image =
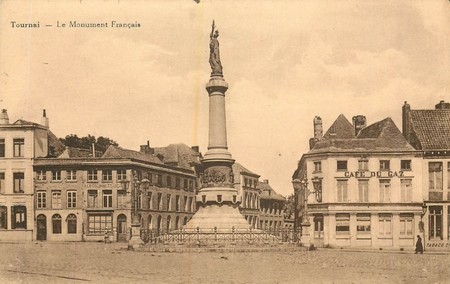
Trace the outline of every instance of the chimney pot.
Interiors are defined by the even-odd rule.
[[[447,103],[443,100],[442,100],[437,104],[436,103],[435,108],[436,110],[440,109],[441,110],[446,109],[450,109],[450,103]]]
[[[49,119],[46,115],[46,109],[43,109],[43,115],[41,119],[41,124],[48,128],[49,128]]]
[[[8,114],[6,109],[2,109],[0,116],[0,124],[3,125],[9,124],[9,119]]]

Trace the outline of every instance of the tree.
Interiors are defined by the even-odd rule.
[[[285,219],[290,219],[294,217],[295,209],[295,200],[294,194],[290,194],[286,199],[284,213],[285,211]]]
[[[71,134],[59,139],[65,146],[70,147],[85,149],[91,149],[94,143],[96,151],[105,152],[107,148],[111,145],[115,146],[119,146],[119,144],[110,138],[101,136],[96,139],[95,136],[87,135],[89,136],[79,137],[75,134]]]

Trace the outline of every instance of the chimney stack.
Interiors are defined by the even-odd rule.
[[[353,120],[353,124],[355,131],[355,136],[357,136],[362,129],[367,126],[366,117],[362,115],[358,115],[354,116],[352,120]]]
[[[199,146],[192,146],[191,149],[197,153],[199,153]]]
[[[43,109],[43,115],[41,119],[41,124],[48,128],[49,128],[49,119],[46,115],[46,111],[47,110]]]
[[[154,154],[154,149],[150,147],[149,139],[148,141],[147,139],[147,144],[143,145],[140,145],[140,152],[146,154]]]
[[[2,109],[0,116],[0,125],[5,125],[9,124],[9,118],[7,112],[7,110],[6,109]]]
[[[314,136],[314,137],[309,139],[309,144],[311,150],[315,145],[315,143],[323,138],[323,133],[322,120],[319,116],[315,116],[313,120]]]
[[[317,141],[322,139],[323,135],[322,119],[318,116],[315,116],[313,120],[314,130],[314,140],[316,140]]]
[[[269,184],[269,180],[268,179],[264,179],[263,182],[267,184]]]
[[[408,142],[412,142],[410,140],[410,117],[409,119],[411,109],[409,104],[405,101],[403,106],[402,109],[402,131],[403,135]]]
[[[447,103],[443,100],[442,100],[437,104],[435,105],[435,109],[438,110],[450,109],[450,103]]]

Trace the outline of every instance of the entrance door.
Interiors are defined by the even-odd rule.
[[[37,240],[44,241],[46,240],[47,236],[47,225],[46,216],[42,214],[37,217]]]
[[[120,242],[126,242],[127,240],[127,217],[124,215],[122,214],[118,216],[117,221],[117,241]]]

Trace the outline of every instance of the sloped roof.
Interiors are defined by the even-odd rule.
[[[232,167],[233,173],[235,177],[237,177],[241,175],[243,172],[243,174],[252,175],[256,177],[259,177],[259,175],[249,170],[240,164],[235,162]]]
[[[43,125],[33,122],[31,122],[26,120],[20,119],[18,119],[18,120],[13,123],[13,124],[18,125],[31,125],[35,126],[36,125],[41,125],[41,126]]]
[[[385,151],[389,150],[394,151],[412,151],[414,149],[406,140],[391,118],[386,118],[362,129],[356,137],[344,139],[340,138],[335,138],[331,136],[327,139],[323,139],[318,141],[309,153],[332,152],[342,152],[365,151]],[[340,133],[336,133],[336,137],[343,137],[348,136],[348,127],[341,129],[345,132],[342,136]]]
[[[84,149],[72,147],[66,147],[66,149],[56,158],[92,158],[92,151],[88,149]],[[99,151],[96,151],[96,157],[101,157],[102,155],[103,154]]]
[[[342,113],[338,117],[330,127],[325,134],[323,138],[328,139],[346,139],[355,137],[354,132],[354,127]]]
[[[60,155],[64,152],[65,148],[65,145],[57,138],[55,134],[53,134],[49,129],[47,133],[48,139],[49,154],[48,152],[49,157],[56,157]]]
[[[200,165],[200,159],[199,161],[200,154],[185,144],[181,143],[179,144],[171,144],[165,147],[155,147],[154,150],[155,155],[160,155],[163,157],[162,161],[166,164],[176,165],[176,166],[189,169],[194,165]]]
[[[116,146],[110,145],[105,152],[102,157],[103,158],[126,158],[138,160],[143,161],[150,162],[158,164],[163,164],[163,162],[158,158],[153,155],[131,150],[121,148]]]
[[[286,200],[285,198],[277,193],[276,192],[268,183],[264,182],[259,182],[259,186],[261,191],[260,198],[261,199],[268,199],[284,201]]]
[[[410,116],[412,129],[419,143],[418,147],[422,150],[427,150],[450,149],[450,110],[446,109],[432,110],[410,110]]]

